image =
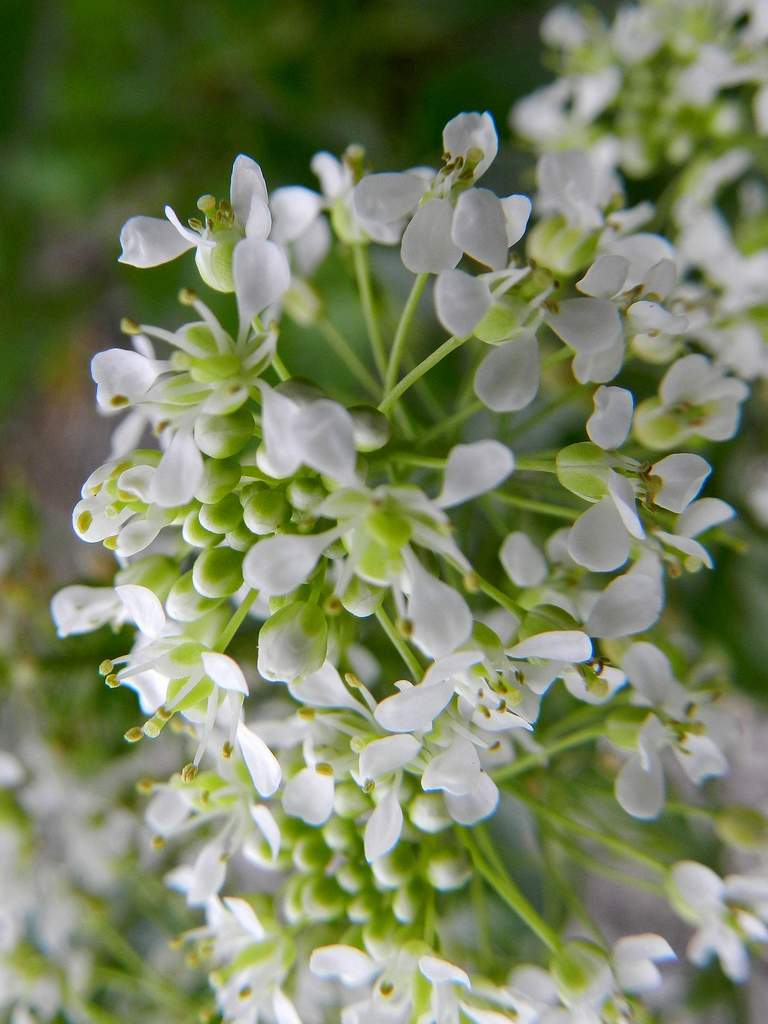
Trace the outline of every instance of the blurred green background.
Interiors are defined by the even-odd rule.
[[[119,229],[126,218],[134,213],[160,214],[166,201],[187,217],[202,191],[226,196],[231,159],[243,150],[261,162],[270,188],[289,183],[315,184],[308,161],[319,148],[340,153],[350,141],[363,143],[375,168],[394,169],[438,158],[442,124],[461,109],[490,109],[504,138],[511,102],[551,77],[542,62],[537,25],[551,3],[544,0],[314,0],[233,0],[158,4],[152,0],[4,0],[2,7],[4,61],[0,64],[3,224],[0,233],[0,426],[4,435],[0,489],[22,483],[42,512],[41,557],[55,581],[97,576],[106,556],[75,541],[68,518],[84,477],[107,453],[109,429],[95,412],[87,361],[94,352],[123,343],[117,327],[123,314],[171,326],[178,322],[177,288],[195,281],[190,261],[179,261],[150,274],[117,265]],[[720,572],[685,582],[685,598],[703,629],[727,639],[738,683],[755,692],[764,691],[768,636],[761,624],[768,601],[768,553],[753,530],[750,558],[719,551]],[[531,188],[531,160],[507,144],[490,182],[511,191]],[[722,445],[716,487],[737,503],[745,463]],[[756,417],[745,432],[741,450],[758,449],[765,423]]]

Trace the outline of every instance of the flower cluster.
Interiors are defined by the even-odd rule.
[[[179,848],[181,861],[166,878],[206,920],[184,938],[207,963],[218,1009],[228,1023],[320,1021],[340,1010],[343,1022],[630,1022],[674,952],[659,934],[573,936],[546,920],[513,879],[490,831],[515,795],[521,820],[539,819],[599,870],[602,861],[580,845],[584,839],[646,866],[653,886],[697,929],[688,952],[696,964],[716,953],[732,979],[747,975],[743,944],[766,941],[765,875],[719,877],[686,859],[672,866],[590,826],[571,799],[558,754],[587,745],[613,814],[653,822],[663,811],[667,789],[724,775],[737,735],[721,676],[702,661],[692,668],[662,617],[671,579],[712,567],[732,506],[702,491],[711,471],[702,446],[731,439],[765,355],[733,340],[753,323],[755,292],[739,296],[743,256],[716,260],[683,229],[674,241],[655,232],[650,202],[627,207],[616,150],[593,144],[592,126],[624,87],[645,102],[632,76],[670,68],[667,50],[685,56],[686,72],[669,92],[672,120],[687,117],[696,83],[718,65],[717,89],[763,81],[759,5],[720,47],[692,41],[698,19],[716,20],[716,7],[698,1],[672,31],[667,3],[630,10],[596,41],[585,18],[563,9],[549,16],[544,31],[569,59],[567,77],[517,107],[517,126],[548,148],[538,162],[536,195],[497,195],[480,183],[498,152],[497,131],[489,113],[461,113],[444,127],[440,167],[368,173],[361,150],[312,160],[322,191],[293,186],[269,192],[258,164],[242,154],[234,162],[229,201],[204,195],[187,227],[169,206],[164,219],[133,217],[122,230],[122,262],[147,269],[193,250],[203,284],[234,299],[231,324],[188,288],[178,298],[194,319],[169,329],[123,320],[132,347],[104,351],[91,362],[100,410],[126,414],[113,435],[113,455],[86,480],[72,520],[79,537],[116,553],[115,586],[65,588],[53,600],[60,635],[130,624],[134,638],[100,666],[107,685],[135,689],[144,719],[124,734],[127,741],[156,740],[169,724],[189,742],[188,759],[165,781],[153,781],[145,819],[158,844]],[[334,245],[355,271],[373,366],[334,328],[335,348],[360,378],[360,402],[347,403],[286,367],[280,343],[284,325],[313,326],[324,305],[312,273]],[[548,967],[484,962],[459,924],[468,889],[510,907],[548,950]],[[413,279],[388,348],[368,260],[377,245]],[[548,405],[578,408],[567,443],[540,452],[512,441]],[[436,321],[449,336],[418,362],[417,306],[430,283]],[[435,397],[426,375],[460,349],[467,379]]]

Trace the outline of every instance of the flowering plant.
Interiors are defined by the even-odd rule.
[[[713,570],[720,549],[741,547],[731,508],[710,486],[709,445],[734,438],[752,385],[766,375],[765,249],[743,243],[744,223],[713,206],[719,190],[742,176],[742,207],[765,220],[758,159],[740,145],[747,111],[766,129],[766,4],[686,2],[682,21],[668,0],[648,0],[595,32],[593,17],[558,8],[544,22],[545,40],[561,52],[564,76],[516,106],[512,123],[539,151],[534,196],[489,188],[500,140],[490,113],[461,113],[445,124],[439,166],[371,172],[360,147],[313,158],[319,190],[296,185],[269,191],[258,162],[237,156],[227,200],[204,194],[187,225],[169,205],[163,218],[133,216],[123,227],[121,262],[142,269],[193,256],[210,302],[188,287],[178,295],[184,313],[171,329],[123,319],[130,347],[102,351],[91,363],[100,410],[119,420],[110,458],[87,478],[72,519],[79,538],[115,552],[114,586],[67,586],[52,601],[60,636],[130,625],[100,669],[107,685],[135,690],[142,719],[125,731],[127,742],[158,745],[176,733],[171,774],[145,782],[147,827],[179,859],[165,878],[205,920],[182,938],[209,967],[217,1011],[226,1022],[526,1022],[586,1024],[650,1020],[644,1000],[676,953],[667,937],[642,927],[610,938],[579,896],[580,872],[646,889],[690,926],[686,957],[699,966],[716,957],[730,980],[746,980],[749,949],[768,941],[768,881],[761,863],[768,827],[759,810],[698,798],[696,786],[725,775],[738,741],[738,718],[720,660],[687,619],[678,577]],[[360,315],[351,341],[337,326],[318,271],[326,259],[340,259],[358,288]],[[622,174],[643,175],[660,168],[670,175],[661,203],[630,201]],[[301,332],[317,375],[293,373],[283,338]],[[752,860],[716,874],[712,838]],[[333,356],[345,366],[343,386],[319,365]],[[388,311],[403,292],[391,332]],[[669,815],[686,824],[670,835]]]

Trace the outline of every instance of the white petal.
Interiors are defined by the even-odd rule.
[[[522,587],[538,586],[546,578],[548,571],[548,566],[543,554],[524,532],[517,531],[508,534],[503,543],[499,555],[502,566],[513,583]]]
[[[588,636],[583,632],[576,630],[555,630],[534,635],[510,648],[507,653],[511,657],[516,659],[529,658],[538,658],[559,660],[573,662],[582,662],[588,660],[592,655],[592,645]]]
[[[623,990],[632,994],[644,992],[657,987],[662,981],[661,975],[653,961],[664,961],[677,959],[670,945],[662,936],[652,934],[623,937],[615,943],[613,954],[614,966],[619,983]]]
[[[418,209],[404,232],[401,249],[401,257],[405,266],[414,273],[435,273],[455,267],[461,256],[461,250],[451,241],[451,232],[453,217],[453,207],[448,199],[431,199]]]
[[[703,545],[691,538],[679,536],[675,534],[660,530],[653,530],[654,534],[664,545],[684,554],[688,557],[700,562],[709,569],[713,568],[714,564],[709,553]]]
[[[130,618],[136,625],[140,632],[151,639],[157,639],[162,633],[166,624],[166,619],[162,604],[154,592],[146,587],[130,584],[115,587],[115,592],[123,603]]]
[[[664,776],[661,762],[657,755],[650,760],[649,770],[644,770],[639,755],[632,755],[626,762],[616,778],[615,787],[615,795],[619,804],[626,812],[634,817],[647,820],[657,817],[664,803]]]
[[[401,768],[415,757],[421,749],[421,744],[412,735],[402,734],[385,737],[369,743],[360,754],[359,765],[359,773],[362,779],[376,779],[383,775]]]
[[[623,335],[621,320],[618,309],[610,300],[593,298],[575,298],[560,302],[557,314],[548,314],[545,322],[569,345],[580,353],[592,353],[612,348]]]
[[[614,570],[625,563],[630,553],[631,540],[611,496],[606,496],[583,513],[575,522],[568,534],[568,553],[576,563],[592,571],[601,572]]]
[[[283,808],[286,814],[302,819],[306,824],[317,826],[324,824],[332,814],[335,787],[333,777],[317,770],[313,767],[308,767],[303,769],[286,783],[283,795]]]
[[[311,403],[298,414],[293,425],[293,442],[304,464],[340,482],[349,483],[355,481],[355,466],[354,423],[348,411],[337,403],[327,399],[320,399]]]
[[[452,225],[451,237],[456,246],[476,260],[494,270],[500,270],[506,266],[508,245],[506,219],[504,209],[499,199],[491,192],[485,189],[471,188],[460,195],[456,205]]]
[[[475,393],[488,408],[495,412],[507,412],[518,411],[529,405],[538,392],[540,373],[539,348],[535,335],[524,331],[513,340],[491,348],[478,367],[474,382]]]
[[[606,450],[619,449],[628,436],[632,421],[634,402],[632,393],[624,388],[612,386],[600,386],[593,395],[594,411],[586,423],[586,431],[591,441]]]
[[[265,931],[253,908],[246,900],[236,897],[224,897],[222,901],[233,915],[242,929],[247,933],[249,937],[260,942],[265,936]]]
[[[226,859],[222,855],[222,849],[217,840],[205,845],[199,853],[191,870],[190,881],[187,891],[187,901],[190,906],[203,905],[222,888],[226,875]]]
[[[478,784],[475,790],[469,794],[459,795],[445,793],[445,800],[446,806],[453,820],[461,825],[470,826],[491,815],[495,810],[499,801],[499,789],[491,777],[484,770],[480,775]]]
[[[438,658],[453,651],[467,640],[472,628],[472,616],[465,600],[458,592],[426,571],[411,552],[405,551],[405,559],[411,582],[411,591],[408,603],[408,615],[413,625],[413,640],[429,657]]]
[[[432,758],[422,776],[421,785],[425,791],[441,790],[458,795],[465,795],[473,791],[478,786],[481,769],[479,755],[473,743],[462,737],[456,737],[448,748]]]
[[[243,564],[243,576],[249,586],[271,596],[287,594],[306,581],[323,552],[338,535],[338,530],[330,530],[320,534],[305,536],[283,535],[266,538],[256,543],[245,557]]]
[[[245,763],[254,785],[260,796],[267,797],[272,796],[279,787],[282,776],[280,764],[275,756],[261,738],[241,721],[238,725],[236,734],[237,742]]]
[[[281,839],[279,827],[272,814],[266,806],[260,805],[251,805],[249,809],[252,819],[264,837],[270,849],[272,860],[276,860],[280,849]]]
[[[728,762],[724,754],[713,740],[708,736],[701,736],[688,733],[675,749],[675,754],[689,779],[696,785],[711,777],[718,777],[726,774],[728,770]]]
[[[331,945],[317,948],[312,952],[309,962],[311,972],[321,978],[337,978],[347,987],[355,987],[369,982],[379,971],[377,964],[364,952],[354,947],[343,945]]]
[[[190,430],[177,430],[168,447],[165,451],[152,479],[151,496],[154,502],[161,507],[168,508],[184,505],[191,501],[202,481],[204,469],[203,459]]]
[[[611,469],[608,479],[608,491],[625,528],[630,535],[637,539],[645,538],[645,532],[637,511],[634,490],[629,479]]]
[[[403,822],[403,814],[396,791],[393,789],[388,791],[375,807],[365,826],[364,837],[364,848],[366,860],[371,863],[387,853],[395,846],[401,834]]]
[[[629,262],[622,256],[609,254],[602,254],[596,259],[582,279],[576,283],[576,287],[584,294],[597,298],[607,299],[615,295],[622,290],[629,268]]]
[[[120,349],[110,349],[97,354],[91,361],[91,375],[97,386],[97,401],[100,407],[112,413],[117,408],[113,400],[117,397],[128,399],[130,403],[140,400],[146,393],[167,364],[147,358],[135,351]]]
[[[92,587],[80,585],[73,585],[64,588],[56,593],[51,602],[51,612],[59,638],[92,631],[109,622],[117,625],[122,618],[124,604],[112,587]]]
[[[694,498],[711,472],[711,468],[703,457],[690,453],[678,453],[667,456],[652,466],[650,471],[651,475],[660,477],[663,483],[661,488],[654,495],[655,504],[674,512],[681,513]]]
[[[172,260],[192,248],[195,243],[182,236],[173,225],[164,219],[141,216],[129,218],[121,230],[120,239],[122,250],[119,261],[135,267],[144,268],[154,267]]]
[[[275,1024],[302,1024],[301,1019],[292,1001],[283,993],[281,989],[277,988],[273,991],[272,1000],[273,1009],[275,1020]]]
[[[404,689],[400,692],[383,700],[378,706],[374,714],[376,721],[384,728],[392,732],[423,732],[429,730],[435,717],[442,711],[454,695],[454,685],[450,678],[441,682],[428,685],[423,684]]]
[[[487,312],[493,302],[487,282],[480,277],[474,277],[460,270],[444,270],[437,276],[434,292],[436,314],[443,327],[452,335],[459,337],[467,337]]]
[[[443,131],[443,151],[449,158],[464,157],[472,150],[479,150],[482,155],[475,168],[474,173],[475,180],[485,172],[495,158],[498,151],[498,137],[494,121],[490,113],[469,112],[457,115],[448,122]]]
[[[613,580],[606,588],[593,606],[585,627],[590,636],[602,638],[614,638],[631,635],[647,629],[658,619],[663,603],[663,596],[660,584],[656,579],[634,572],[630,572]]]
[[[348,708],[356,711],[360,711],[360,705],[344,685],[338,671],[331,662],[326,661],[320,669],[295,681],[289,683],[288,688],[292,696],[303,704],[312,707],[335,708]]]
[[[495,440],[483,440],[467,444],[458,444],[451,449],[446,464],[442,489],[435,501],[440,508],[450,508],[495,488],[514,470],[514,455],[506,446]]]
[[[514,195],[500,198],[506,222],[507,245],[512,246],[523,237],[529,220],[532,206],[530,198],[524,195]]]
[[[301,186],[288,186],[276,190],[270,197],[270,206],[272,214],[272,228],[270,236],[272,240],[281,245],[285,245],[294,241],[307,230],[320,213],[322,200],[316,192]]]
[[[453,964],[446,961],[430,955],[422,955],[419,959],[419,970],[428,980],[434,984],[447,983],[458,984],[470,989],[471,985],[469,977],[465,971]]]
[[[730,505],[718,498],[704,498],[692,502],[680,516],[677,522],[676,531],[680,535],[688,537],[694,537],[734,517],[735,511]]]
[[[224,689],[242,693],[247,696],[249,692],[247,683],[241,669],[235,660],[225,654],[213,652],[204,652],[201,657],[207,676],[218,686]]]
[[[240,225],[245,227],[248,222],[254,200],[259,204],[267,205],[268,199],[267,187],[259,164],[245,154],[239,154],[233,164],[230,185],[230,201],[237,220]]]
[[[703,914],[716,914],[721,910],[725,887],[723,881],[713,870],[702,864],[692,861],[683,861],[675,864],[670,870],[670,879],[678,895],[691,909]]]
[[[257,238],[245,238],[236,245],[233,256],[233,275],[241,329],[245,329],[256,315],[260,314],[266,307],[279,300],[290,285],[290,271],[287,257],[282,249],[273,242]]]
[[[383,173],[367,175],[355,186],[353,193],[353,203],[357,214],[365,220],[385,224],[398,221],[410,213],[417,205],[427,186],[423,178],[407,173]]]

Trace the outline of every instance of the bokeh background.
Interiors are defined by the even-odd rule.
[[[107,555],[76,542],[69,517],[84,478],[107,455],[109,430],[97,414],[87,365],[93,353],[122,343],[118,322],[123,315],[170,326],[178,322],[177,289],[195,282],[191,262],[181,260],[148,274],[117,264],[119,227],[133,213],[160,215],[166,201],[187,217],[203,191],[226,196],[232,159],[243,150],[261,163],[269,186],[315,183],[308,166],[312,154],[323,148],[339,154],[351,142],[362,143],[376,169],[395,169],[439,158],[441,126],[459,110],[491,110],[506,144],[491,182],[511,192],[532,189],[532,158],[509,142],[506,120],[511,103],[551,77],[542,63],[537,26],[551,3],[535,0],[202,0],[161,3],[149,0],[2,0],[0,16],[4,56],[0,66],[0,200],[3,214],[0,241],[0,558],[25,550],[0,583],[1,684],[27,663],[30,686],[45,666],[55,705],[52,727],[88,770],[89,727],[120,739],[132,698],[118,693],[106,701],[90,667],[99,661],[99,639],[56,643],[47,619],[51,591],[67,581],[107,579]],[[736,505],[742,518],[736,530],[749,554],[720,550],[718,575],[701,574],[680,584],[701,631],[723,643],[735,685],[763,702],[768,689],[768,545],[755,508],[746,498],[745,482],[758,478],[768,429],[756,395],[739,443],[712,452],[718,492]],[[755,777],[748,762],[739,776],[742,800],[762,800]],[[313,353],[294,342],[291,365],[300,367]],[[763,731],[748,740],[759,751]],[[594,3],[609,14],[616,3]]]

